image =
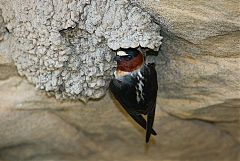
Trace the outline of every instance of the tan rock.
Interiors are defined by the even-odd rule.
[[[224,1],[220,0],[211,1],[201,0],[188,1],[178,0],[147,0],[149,1],[141,0],[131,0],[132,3],[138,5],[146,10],[153,15],[156,20],[165,28],[169,31],[173,33],[177,36],[185,39],[193,43],[198,43],[207,38],[222,35],[228,34],[232,32],[239,31],[240,27],[240,19],[239,2],[235,0]]]
[[[2,15],[2,11],[0,8],[0,41],[2,41],[4,37],[4,34],[6,31],[5,25],[3,19]]]
[[[108,95],[102,99],[84,104],[78,101],[62,101],[49,97],[45,93],[38,90],[24,78],[19,77],[11,59],[11,51],[7,48],[12,38],[0,42],[0,161],[7,161],[114,161],[123,161],[127,160],[136,161],[236,161],[240,159],[240,130],[240,63],[239,42],[240,38],[239,27],[239,15],[238,1],[205,1],[201,0],[191,1],[142,0],[136,1],[131,1],[150,13],[163,28],[161,33],[164,38],[160,54],[157,58],[157,66],[159,81],[159,95],[157,101],[157,109],[154,127],[158,135],[152,138],[150,144],[146,145],[144,141],[144,131],[134,122],[128,116],[116,102]]]
[[[240,127],[240,20],[239,2],[232,0],[227,2],[219,0],[215,1],[206,1],[202,0],[190,1],[182,1],[178,0],[172,1],[163,0],[159,1],[153,0],[146,1],[142,0],[132,0],[132,3],[136,4],[150,13],[162,27],[162,33],[164,38],[158,62],[158,73],[160,90],[160,105],[164,110],[173,115],[183,118],[204,120],[218,124],[226,130],[234,135],[239,141],[240,135],[240,129],[235,127]],[[232,124],[227,128],[226,124],[228,123]]]
[[[157,131],[158,135],[152,139],[150,144],[146,145],[144,141],[144,132],[137,124],[132,121],[122,109],[107,96],[103,99],[97,102],[89,102],[87,105],[79,102],[60,102],[53,98],[49,98],[45,93],[41,93],[24,79],[17,76],[13,76],[6,80],[0,80],[0,123],[0,155],[3,159],[10,160],[15,160],[54,161],[59,160],[70,161],[93,161],[98,160],[102,161],[123,160],[134,160],[142,161],[146,160],[153,161],[160,161],[187,160],[202,160],[200,159],[215,161],[219,160],[224,161],[236,160],[238,151],[237,144],[233,137],[213,124],[198,120],[193,121],[183,120],[168,115],[159,109],[160,99],[158,99],[156,118],[154,127]]]

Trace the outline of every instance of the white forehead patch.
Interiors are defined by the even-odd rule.
[[[122,51],[118,51],[117,54],[119,56],[127,56],[128,54],[126,52]]]

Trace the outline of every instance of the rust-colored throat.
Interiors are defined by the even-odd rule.
[[[143,65],[144,61],[144,59],[143,54],[139,53],[139,54],[130,60],[122,60],[118,62],[117,63],[117,69],[118,71],[131,72],[137,69]]]

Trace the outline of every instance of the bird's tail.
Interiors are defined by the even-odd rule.
[[[155,105],[153,109],[152,107],[152,110],[148,113],[147,118],[146,133],[146,143],[148,143],[150,139],[152,129],[154,121],[155,113]]]

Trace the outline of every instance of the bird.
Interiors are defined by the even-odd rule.
[[[116,54],[113,60],[117,62],[117,66],[112,80],[110,82],[109,87],[110,91],[115,98],[121,105],[130,116],[134,120],[143,128],[146,130],[146,136],[145,140],[147,144],[150,139],[151,135],[158,135],[153,128],[154,119],[155,115],[156,104],[156,100],[158,88],[157,77],[157,73],[155,69],[155,63],[145,63],[145,54],[138,48],[121,48],[115,52]],[[146,120],[142,115],[147,115]]]

